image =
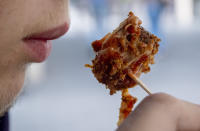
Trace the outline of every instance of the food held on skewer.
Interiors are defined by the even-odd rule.
[[[118,91],[122,91],[122,102],[120,110],[120,117],[119,124],[126,118],[131,111],[134,103],[136,102],[136,98],[132,97],[128,92],[128,88],[134,87],[137,84],[136,81],[129,76],[130,73],[137,77],[140,77],[141,73],[146,73],[150,71],[149,65],[154,63],[154,57],[158,50],[159,44],[157,43],[161,40],[159,38],[145,30],[141,25],[142,23],[140,19],[131,12],[130,12],[127,19],[122,22],[117,29],[115,29],[112,33],[108,33],[106,36],[99,40],[93,41],[92,46],[96,54],[95,60],[92,60],[92,65],[86,65],[91,68],[94,75],[99,82],[105,84],[106,88],[110,89],[110,94],[112,95]]]

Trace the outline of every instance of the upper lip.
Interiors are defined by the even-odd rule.
[[[24,38],[24,40],[46,40],[44,41],[49,40],[53,40],[58,38],[65,34],[68,30],[69,29],[69,25],[66,23],[64,24],[59,26],[51,29],[49,29],[45,31],[39,33],[35,33],[31,35],[28,35],[30,36]]]

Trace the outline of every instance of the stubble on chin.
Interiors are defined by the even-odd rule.
[[[0,75],[0,116],[4,115],[4,113],[8,111],[12,106],[15,103],[16,99],[20,93],[23,87],[24,80],[26,68],[26,66],[24,65],[16,66],[11,66],[6,69],[3,70],[5,71],[0,70],[0,72],[2,72],[4,73]],[[2,69],[1,67],[0,69]]]

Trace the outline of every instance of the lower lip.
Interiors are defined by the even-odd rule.
[[[42,62],[46,60],[49,55],[51,51],[52,45],[51,41],[45,40],[29,39],[28,40],[24,40],[25,44],[24,44],[26,52],[27,53],[29,58],[27,59],[29,59],[33,62]]]

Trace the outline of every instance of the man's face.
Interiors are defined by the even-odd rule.
[[[0,114],[8,110],[19,93],[23,85],[24,80],[24,76],[27,64],[34,62],[41,62],[45,60],[49,54],[51,47],[49,40],[57,38],[62,35],[67,31],[69,23],[68,8],[68,0],[0,0]]]

